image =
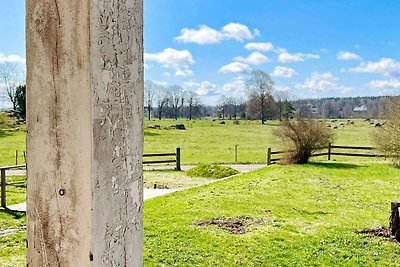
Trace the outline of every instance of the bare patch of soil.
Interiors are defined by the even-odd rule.
[[[392,239],[390,232],[390,229],[387,227],[381,227],[383,228],[369,229],[362,230],[360,231],[356,231],[357,234],[365,234],[377,237],[384,238],[390,238]]]
[[[228,231],[233,234],[245,234],[248,230],[249,227],[255,225],[261,224],[265,221],[262,219],[257,219],[249,217],[243,216],[239,216],[241,217],[227,218],[224,217],[207,220],[203,220],[195,222],[196,225],[201,226],[206,226],[213,225],[217,226],[217,227]]]

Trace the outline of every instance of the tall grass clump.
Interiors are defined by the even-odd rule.
[[[329,143],[332,142],[333,136],[333,132],[322,123],[312,120],[299,118],[294,120],[284,120],[281,124],[274,132],[274,134],[288,144],[287,146],[288,152],[285,153],[281,162],[285,164],[303,164],[307,163],[312,155],[317,151],[328,146]]]
[[[387,119],[385,124],[376,132],[374,136],[374,140],[375,144],[380,151],[385,154],[386,157],[391,159],[395,165],[400,166],[400,97],[393,97],[388,99],[385,107]]]
[[[239,173],[238,171],[228,166],[223,166],[215,164],[199,164],[199,165],[185,172],[188,176],[197,177],[204,177],[218,179],[234,175]]]

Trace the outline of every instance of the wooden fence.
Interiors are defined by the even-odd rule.
[[[149,157],[173,157],[172,159],[160,160],[143,161],[143,164],[159,164],[170,163],[174,163],[176,164],[176,168],[175,169],[180,171],[181,169],[181,156],[180,152],[181,150],[178,146],[175,153],[164,153],[144,154],[143,156],[144,158]]]
[[[349,146],[341,146],[329,144],[327,148],[327,152],[321,152],[313,154],[311,157],[326,156],[328,160],[332,160],[331,159],[333,155],[342,156],[365,157],[385,157],[385,156],[376,152],[376,148],[372,147]],[[267,149],[267,155],[266,159],[267,165],[274,164],[278,162],[283,158],[276,158],[272,156],[276,155],[280,155],[291,151],[273,151],[269,146]],[[351,152],[339,152],[336,150],[351,150]],[[367,151],[371,153],[361,153],[358,151]]]
[[[26,183],[22,184],[11,184],[7,183],[6,178],[6,170],[25,168],[26,168],[26,164],[21,164],[23,165],[8,166],[0,167],[1,181],[1,207],[6,208],[6,188],[7,186],[22,187],[26,187]]]
[[[156,157],[158,158],[169,157],[169,159],[159,160],[143,161],[143,164],[156,164],[175,163],[175,169],[181,171],[181,157],[180,152],[181,152],[179,147],[177,147],[175,153],[160,153],[144,154],[142,158],[152,158]],[[26,187],[26,183],[22,184],[21,183],[13,184],[7,183],[6,178],[6,171],[14,169],[22,169],[20,168],[26,169],[26,164],[19,165],[9,166],[0,167],[1,181],[0,185],[1,189],[0,191],[1,195],[1,207],[6,208],[7,205],[6,200],[6,186],[22,187]]]

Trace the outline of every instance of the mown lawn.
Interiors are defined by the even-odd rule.
[[[390,212],[390,201],[397,200],[400,187],[400,170],[385,164],[314,163],[301,166],[271,166],[251,173],[243,174],[227,180],[153,199],[145,202],[145,241],[144,266],[399,266],[400,245],[386,238],[380,238],[357,233],[357,231],[386,226]],[[11,235],[0,240],[0,266],[24,266],[25,243],[24,235],[20,233]],[[213,225],[199,227],[196,222],[218,218],[246,218],[254,224],[245,227],[245,234],[237,234]],[[8,216],[9,228],[25,224],[25,219],[15,220],[13,215],[0,212],[1,217]]]
[[[362,230],[387,226],[390,213],[390,202],[398,199],[400,170],[385,164],[363,164],[318,163],[301,166],[275,166],[202,187],[147,201],[145,205],[145,266],[399,266],[400,245],[388,239],[373,237],[355,232]],[[196,221],[220,218],[236,218],[243,216],[259,223],[248,227],[246,234],[235,234],[215,226],[197,226]]]

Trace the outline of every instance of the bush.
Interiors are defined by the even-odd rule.
[[[204,177],[218,179],[234,175],[239,173],[238,171],[228,166],[223,166],[215,164],[199,164],[199,165],[187,171],[186,172],[187,175],[194,177]]]
[[[380,151],[385,154],[386,157],[391,158],[394,163],[398,166],[400,166],[400,97],[394,97],[389,99],[385,106],[386,110],[387,118],[386,122],[376,133],[374,137],[375,144]]]
[[[296,119],[294,120],[287,120],[283,121],[278,129],[274,131],[275,135],[283,139],[284,142],[288,143],[288,152],[284,154],[283,159],[281,162],[285,164],[304,164],[308,162],[311,155],[322,148],[326,148],[333,138],[333,132],[322,123],[316,121],[304,119]]]

